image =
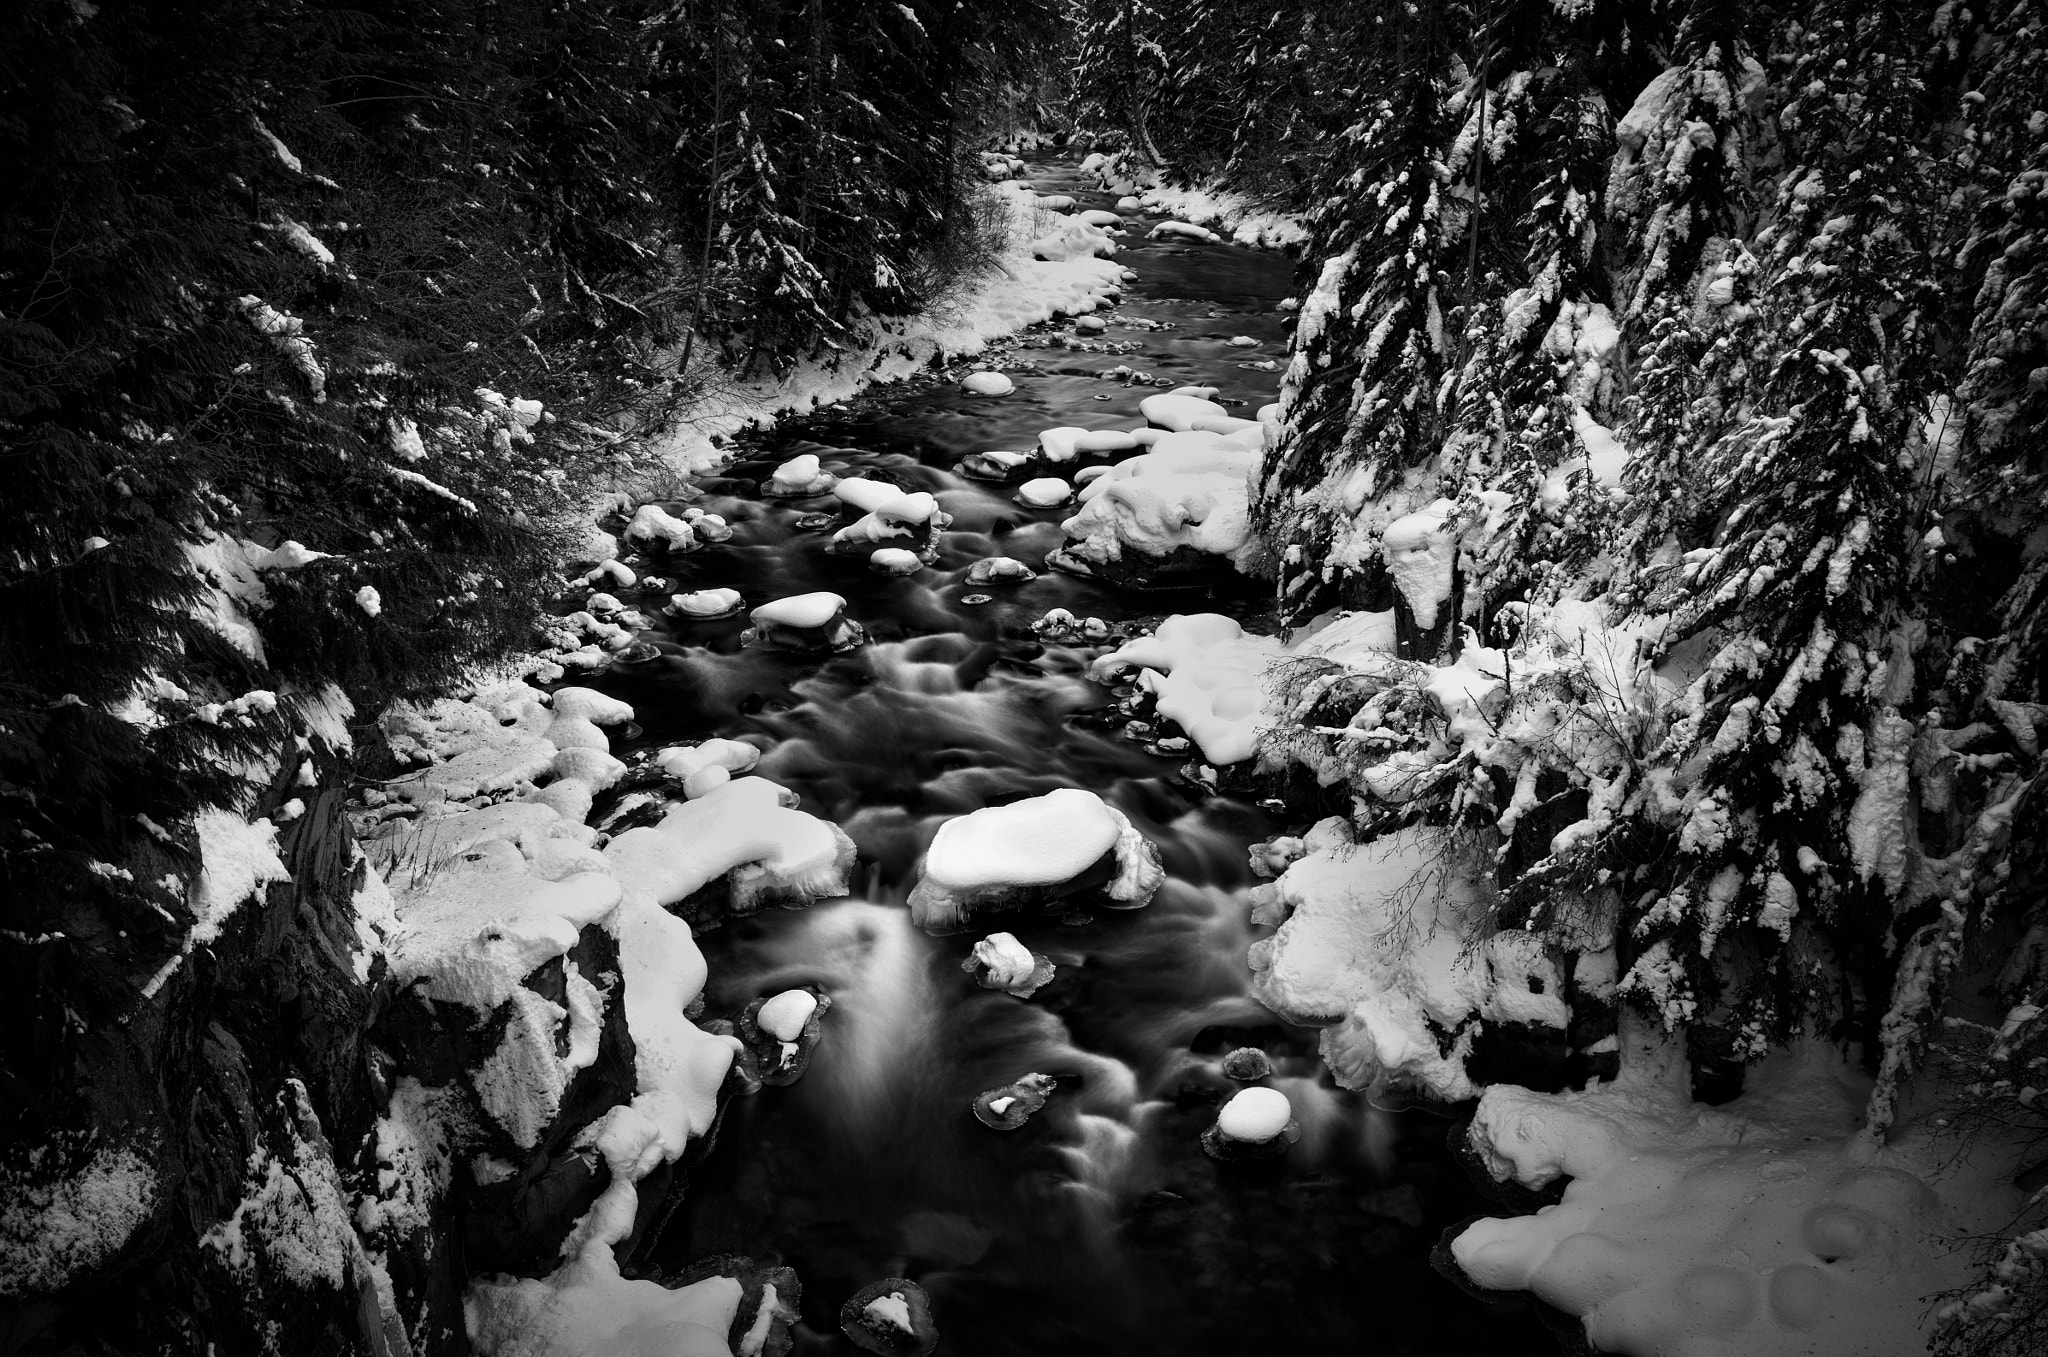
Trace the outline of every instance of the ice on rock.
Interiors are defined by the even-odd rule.
[[[858,624],[843,618],[846,601],[835,593],[820,591],[781,598],[756,608],[751,612],[752,627],[743,635],[746,642],[779,648],[810,650],[848,650],[862,643],[866,636]]]
[[[712,620],[731,616],[739,611],[743,600],[739,591],[727,588],[714,588],[681,594],[672,595],[666,610],[672,615],[699,620]]]
[[[924,856],[920,878],[909,899],[914,922],[933,932],[955,929],[971,912],[1043,903],[1098,885],[1109,904],[1123,909],[1147,905],[1163,878],[1156,849],[1114,808],[1093,792],[1067,788],[1009,804],[984,808],[944,822]]]
[[[874,551],[869,558],[870,567],[881,574],[891,576],[906,576],[915,574],[925,568],[925,561],[918,553],[902,548],[882,548]]]
[[[808,990],[792,989],[777,994],[764,1002],[755,1019],[763,1031],[783,1042],[793,1042],[797,1040],[810,1017],[818,1008],[818,998]]]
[[[962,962],[962,969],[972,975],[983,988],[1000,990],[1021,998],[1028,998],[1053,978],[1055,967],[1049,959],[1033,952],[1012,934],[999,931],[976,943],[969,957]]]
[[[1056,477],[1044,477],[1027,481],[1019,488],[1014,497],[1017,502],[1027,507],[1042,509],[1060,507],[1073,499],[1073,491],[1068,482]]]
[[[989,371],[981,371],[970,374],[961,382],[962,388],[970,394],[997,397],[1011,394],[1015,390],[1013,381],[1005,374]]]
[[[814,454],[804,454],[778,465],[761,487],[763,494],[784,497],[798,497],[822,494],[832,490],[837,478],[822,468],[819,458]]]

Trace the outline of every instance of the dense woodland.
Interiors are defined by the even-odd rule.
[[[1353,816],[1370,837],[1420,822],[1457,828],[1488,861],[1502,922],[1570,949],[1604,933],[1617,939],[1624,997],[1687,1032],[1703,1094],[1800,1029],[1856,1042],[1879,1079],[1870,1118],[1882,1130],[1929,1038],[1960,1066],[1968,1114],[2048,1132],[2033,1096],[2047,1052],[2041,741],[2048,620],[2048,34],[2032,3],[1321,3],[1088,4],[1078,79],[1085,125],[1117,129],[1132,167],[1225,186],[1309,218],[1314,231],[1283,421],[1254,491],[1286,616],[1395,601],[1378,537],[1395,519],[1434,506],[1456,551],[1454,607],[1403,642],[1416,660],[1552,658],[1475,739],[1445,728],[1419,674],[1408,684],[1304,685],[1303,727],[1396,729],[1394,744],[1322,748],[1364,790]],[[1579,599],[1605,605],[1609,629],[1528,636],[1524,622]],[[1594,473],[1608,431],[1629,451],[1625,483],[1610,491]],[[1631,679],[1618,648],[1681,680],[1675,700]],[[2042,1337],[2039,1263],[2030,1319],[1996,1339],[2018,1353]],[[1960,1331],[1958,1349],[1984,1351],[1990,1334]]]
[[[193,916],[193,815],[211,805],[274,809],[305,759],[307,784],[336,789],[292,829],[296,866],[325,873],[345,918],[350,852],[335,842],[340,753],[299,737],[339,689],[366,719],[394,696],[432,691],[468,662],[524,646],[580,506],[722,371],[757,373],[863,346],[878,318],[913,311],[982,263],[974,199],[988,119],[1050,51],[1054,6],[629,0],[591,3],[85,3],[25,0],[0,19],[0,457],[0,901],[0,1176],[15,1187],[90,1152],[95,1132],[161,1126],[180,1200],[159,1204],[153,1236],[190,1236],[232,1204],[244,1152],[217,1142],[251,1095],[297,1066],[330,1126],[361,1133],[363,1000],[311,975],[348,937],[269,933],[256,955],[175,969]],[[108,1331],[217,1333],[179,1262]],[[242,593],[262,633],[224,640],[201,569]],[[310,563],[287,547],[271,570],[223,566],[220,537],[325,552]],[[278,1016],[292,1045],[273,1060]],[[54,1322],[47,1306],[17,1341]]]
[[[0,11],[0,535],[0,1185],[90,1151],[95,1125],[161,1123],[182,1195],[106,1276],[27,1313],[8,1347],[321,1346],[320,1322],[247,1339],[193,1282],[190,1237],[232,1204],[242,1156],[209,1143],[236,1108],[222,1085],[303,1075],[331,1133],[362,1133],[370,1074],[350,1042],[361,1004],[258,956],[180,972],[144,1021],[141,994],[188,933],[194,813],[283,799],[302,752],[340,787],[341,753],[294,744],[333,684],[366,713],[522,641],[561,548],[563,511],[714,377],[863,349],[868,325],[925,305],[977,262],[976,152],[1029,90],[1132,173],[1236,189],[1311,223],[1283,421],[1255,491],[1283,615],[1394,601],[1377,534],[1439,500],[1457,548],[1455,608],[1403,638],[1418,661],[1526,647],[1524,621],[1563,599],[1603,602],[1616,636],[1685,681],[1677,701],[1655,699],[1579,636],[1545,638],[1562,660],[1490,717],[1494,739],[1451,738],[1421,684],[1304,688],[1303,729],[1339,726],[1373,703],[1405,743],[1326,758],[1410,761],[1400,793],[1357,808],[1368,834],[1424,823],[1458,829],[1488,856],[1504,926],[1619,939],[1625,997],[1687,1030],[1703,1086],[1804,1027],[1860,1044],[1879,1079],[1878,1125],[1929,1048],[1965,1070],[1966,1114],[2036,1126],[2048,1036],[2041,740],[2048,721],[2048,32],[2037,4],[1363,0],[1085,0],[988,5],[850,0],[167,4],[26,0]],[[238,647],[194,611],[209,541],[221,533],[328,555],[261,578],[262,642]],[[1593,473],[1609,431],[1631,453],[1618,493]],[[303,861],[340,873],[348,855],[308,839]],[[257,1051],[280,1010],[298,1047]],[[118,1279],[127,1309],[87,1313]],[[2000,1330],[2016,1353],[2040,1330]]]

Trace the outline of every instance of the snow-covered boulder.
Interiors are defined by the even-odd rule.
[[[1279,927],[1275,935],[1252,945],[1249,958],[1258,999],[1290,1022],[1325,1025],[1321,1050],[1339,1085],[1383,1097],[1411,1096],[1451,1103],[1478,1093],[1467,1065],[1484,1040],[1546,1031],[1560,1051],[1573,1020],[1563,959],[1548,955],[1534,939],[1518,932],[1496,934],[1475,948],[1469,939],[1486,934],[1488,903],[1442,838],[1424,829],[1405,829],[1369,844],[1355,843],[1347,820],[1331,817],[1304,836],[1304,852],[1273,883],[1253,889],[1254,922]]]
[[[1293,1120],[1291,1104],[1285,1094],[1271,1087],[1256,1086],[1243,1089],[1232,1096],[1220,1111],[1217,1120],[1202,1137],[1203,1149],[1216,1159],[1263,1158],[1280,1154],[1299,1137],[1299,1125]]]
[[[802,1076],[822,1035],[824,1017],[832,1005],[829,997],[811,988],[795,988],[753,1001],[742,1013],[737,1025],[738,1036],[745,1043],[753,1077],[768,1085],[788,1085]]]
[[[986,586],[995,583],[1027,583],[1037,578],[1037,572],[1022,562],[1010,557],[992,557],[976,561],[970,567],[966,578],[969,584]]]
[[[751,616],[752,626],[743,633],[743,643],[782,649],[814,651],[844,651],[856,648],[865,641],[865,633],[858,623],[845,618],[846,599],[836,594],[823,591],[785,597],[753,609]]]
[[[870,493],[869,488],[881,483],[864,481],[854,495],[842,495],[843,501],[867,509],[860,518],[835,533],[828,548],[836,554],[871,557],[878,547],[900,548],[917,556],[922,564],[928,564],[938,554],[937,535],[952,521],[929,492],[907,492],[888,487],[889,494]]]
[[[976,943],[969,957],[962,962],[962,969],[973,976],[981,988],[999,990],[1020,998],[1027,998],[1052,980],[1056,969],[1050,959],[1032,951],[1010,933],[998,931]]]
[[[1013,497],[1015,502],[1027,508],[1048,509],[1061,507],[1071,502],[1074,497],[1073,489],[1067,481],[1056,477],[1042,477],[1027,481],[1020,486]]]
[[[824,494],[832,489],[838,478],[823,468],[816,454],[802,454],[777,466],[761,486],[762,494],[772,497],[794,498]]]
[[[974,913],[1043,905],[1085,892],[1114,908],[1135,908],[1148,904],[1164,878],[1157,851],[1120,812],[1092,792],[1069,788],[1001,806],[984,808],[944,822],[924,856],[918,882],[908,898],[914,922],[931,932],[953,931]]]
[[[883,1357],[928,1357],[939,1342],[928,1296],[921,1287],[905,1278],[888,1278],[863,1288],[847,1301],[841,1311],[841,1329],[858,1349]]]
[[[743,601],[739,591],[727,588],[712,588],[671,596],[664,610],[668,615],[694,621],[709,621],[733,616],[741,609]]]
[[[1136,588],[1183,582],[1185,577],[1247,565],[1256,548],[1249,520],[1249,480],[1256,470],[1262,444],[1256,427],[1245,433],[1177,432],[1158,440],[1148,452],[1119,463],[1081,488],[1081,510],[1060,525],[1069,540],[1048,557],[1048,564],[1069,573],[1098,577]]]
[[[845,895],[856,852],[851,840],[836,825],[791,807],[795,797],[779,785],[756,775],[727,780],[684,802],[670,806],[659,823],[625,830],[602,850],[612,872],[629,891],[637,891],[658,906],[680,912],[694,922],[714,922],[729,915],[747,915],[769,906],[802,907],[818,899]]]
[[[969,375],[961,383],[962,389],[970,394],[982,396],[997,397],[1008,395],[1014,391],[1014,382],[1002,373],[990,371],[979,371]]]
[[[1136,669],[1136,687],[1152,697],[1157,714],[1173,721],[1195,743],[1207,763],[1220,767],[1253,759],[1266,720],[1267,674],[1285,651],[1277,638],[1248,634],[1236,620],[1218,613],[1168,616],[1151,636],[1134,638],[1092,663],[1089,676],[1099,683]]]

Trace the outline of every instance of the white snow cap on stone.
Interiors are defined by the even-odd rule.
[[[1070,501],[1073,496],[1072,487],[1065,481],[1056,477],[1043,477],[1030,480],[1021,485],[1015,495],[1017,501],[1029,507],[1040,508],[1058,507]]]
[[[901,548],[880,548],[871,553],[869,560],[870,567],[881,574],[893,576],[908,576],[916,573],[924,568],[924,560],[915,552]]]
[[[1015,389],[1013,381],[1005,374],[991,371],[980,371],[971,374],[961,382],[963,389],[972,394],[987,396],[1004,396],[1012,393]]]
[[[755,1019],[760,1029],[780,1041],[792,1042],[797,1040],[817,1006],[817,999],[811,992],[801,989],[791,989],[777,994],[766,1001],[758,1011]]]
[[[816,454],[802,454],[779,465],[761,487],[765,493],[779,495],[818,494],[830,489],[835,478],[823,469]]]
[[[1037,964],[1034,954],[1015,935],[1005,932],[997,932],[976,943],[972,951],[972,959],[986,969],[988,982],[1001,988],[1024,984],[1032,978]]]
[[[725,615],[735,610],[742,601],[739,591],[727,588],[714,588],[671,596],[670,607],[672,612],[686,616],[713,617]]]
[[[804,628],[814,628],[826,625],[846,607],[846,600],[835,593],[820,591],[781,598],[755,608],[750,615],[757,626]]]
[[[1055,885],[1080,875],[1115,846],[1126,822],[1098,795],[1084,790],[1067,788],[1003,806],[987,807],[944,822],[926,854],[924,877],[949,889],[970,889],[998,885]]]
[[[1292,1118],[1291,1104],[1285,1094],[1270,1087],[1250,1087],[1237,1092],[1220,1111],[1217,1126],[1223,1135],[1233,1140],[1251,1143],[1263,1143],[1280,1134]]]

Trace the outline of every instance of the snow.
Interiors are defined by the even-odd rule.
[[[943,823],[926,854],[923,878],[952,890],[967,890],[996,885],[1051,885],[1074,879],[1115,846],[1127,822],[1094,792],[1065,788],[1007,805],[981,809]]]
[[[818,1007],[816,998],[809,990],[793,989],[776,994],[765,1002],[756,1014],[756,1022],[763,1031],[783,1042],[795,1042],[801,1035],[805,1025]]]
[[[925,562],[918,553],[902,548],[882,548],[874,551],[869,558],[870,567],[883,575],[904,576],[915,574],[925,567]]]
[[[229,811],[208,807],[193,819],[201,866],[188,903],[194,921],[178,949],[145,984],[140,997],[151,999],[195,949],[217,943],[229,921],[252,896],[269,883],[292,879],[277,853],[276,827],[267,819],[245,820]]]
[[[1615,437],[1611,430],[1592,419],[1582,407],[1575,406],[1572,415],[1574,429],[1586,451],[1588,467],[1596,483],[1608,491],[1621,487],[1625,467],[1629,457],[1628,451]]]
[[[1015,388],[1013,381],[1006,374],[990,371],[978,371],[967,376],[961,383],[962,388],[971,394],[996,397],[1012,394]]]
[[[730,615],[741,606],[742,597],[739,591],[727,588],[713,588],[670,596],[669,611],[673,614],[699,618],[714,618]]]
[[[1151,424],[1170,431],[1185,431],[1193,429],[1199,421],[1231,419],[1227,408],[1201,395],[1186,394],[1187,388],[1178,391],[1145,397],[1140,402],[1141,413]],[[1214,394],[1214,389],[1203,389],[1209,394]]]
[[[1156,238],[1163,237],[1181,238],[1213,243],[1223,243],[1223,238],[1215,233],[1199,226],[1184,222],[1168,220],[1157,223],[1148,234]]]
[[[1018,503],[1034,508],[1052,508],[1067,504],[1073,497],[1073,491],[1068,481],[1055,477],[1042,477],[1023,482],[1014,496]]]
[[[1423,829],[1403,829],[1369,844],[1358,845],[1346,820],[1331,817],[1304,835],[1304,851],[1275,882],[1255,889],[1255,922],[1278,923],[1278,932],[1250,948],[1255,993],[1269,1008],[1296,1021],[1332,1023],[1322,1035],[1323,1056],[1341,1086],[1368,1090],[1375,1096],[1418,1093],[1439,1101],[1456,1101],[1476,1093],[1462,1065],[1479,1022],[1489,1019],[1563,1025],[1556,969],[1544,956],[1521,953],[1519,941],[1475,950],[1467,940],[1484,932],[1485,904],[1465,870],[1447,857],[1441,837]],[[1545,996],[1533,995],[1527,980],[1532,974],[1544,983]]]
[[[864,1308],[864,1314],[875,1323],[891,1326],[907,1334],[915,1333],[908,1302],[901,1292],[893,1292],[873,1299]]]
[[[1428,632],[1435,628],[1439,610],[1449,601],[1453,588],[1458,548],[1457,536],[1446,529],[1446,521],[1456,508],[1450,500],[1440,498],[1423,509],[1401,517],[1386,526],[1381,538],[1381,549],[1388,572],[1410,608],[1420,629]]]
[[[995,987],[1004,988],[1023,985],[1031,979],[1037,968],[1037,960],[1031,950],[1012,934],[998,931],[977,942],[971,951],[971,959],[986,969],[988,982]]]
[[[761,487],[764,494],[790,497],[821,494],[831,490],[836,478],[822,469],[819,458],[814,454],[804,454],[778,465]]]
[[[132,1147],[100,1146],[81,1166],[56,1175],[0,1167],[0,1296],[54,1293],[73,1277],[90,1274],[122,1248],[154,1211],[158,1195],[158,1175]]]
[[[1114,853],[1115,873],[1102,892],[1108,903],[1121,909],[1147,905],[1164,878],[1156,851],[1121,813],[1093,792],[1063,787],[1037,797],[974,811],[942,823],[922,860],[920,878],[909,899],[913,919],[921,928],[942,929],[957,926],[978,903],[1002,907],[1009,892],[1056,886],[1078,877],[1106,854]]]
[[[689,522],[679,519],[657,504],[647,504],[638,509],[622,534],[628,541],[674,553],[685,553],[696,549],[699,544],[697,535]]]
[[[1093,663],[1090,676],[1102,681],[1121,667],[1138,667],[1140,687],[1154,694],[1159,713],[1176,722],[1213,765],[1224,766],[1253,758],[1264,716],[1264,676],[1284,650],[1278,639],[1246,634],[1237,620],[1216,613],[1167,617],[1151,636],[1133,639]]]
[[[1251,534],[1249,481],[1260,459],[1257,435],[1192,431],[1170,434],[1153,444],[1152,451],[1124,460],[1088,482],[1080,491],[1081,509],[1061,525],[1069,540],[1061,556],[1085,569],[1100,568],[1124,560],[1127,555],[1161,558],[1183,546],[1243,566],[1257,546]]]
[[[375,587],[366,584],[357,590],[353,597],[355,604],[367,615],[374,618],[380,615],[382,610],[382,602],[380,593]]]
[[[840,615],[846,605],[846,599],[834,593],[819,591],[781,598],[755,608],[750,616],[757,627],[813,629],[821,628]]]
[[[1271,1087],[1251,1087],[1239,1091],[1223,1106],[1216,1125],[1224,1136],[1241,1142],[1258,1143],[1269,1141],[1282,1132],[1292,1118],[1292,1108],[1285,1094]]]
[[[547,1279],[499,1277],[475,1283],[464,1303],[471,1344],[490,1357],[565,1357],[570,1354],[610,1357],[732,1357],[726,1337],[739,1312],[744,1290],[734,1278],[714,1277],[672,1290],[652,1282],[623,1279],[607,1250],[580,1255]]]
[[[1964,1284],[1969,1256],[1955,1242],[2008,1220],[2019,1195],[1997,1170],[1927,1124],[1878,1146],[1862,1125],[1871,1081],[1824,1042],[1804,1041],[1751,1067],[1743,1095],[1717,1108],[1691,1102],[1683,1054],[1662,1033],[1625,1026],[1621,1077],[1579,1092],[1543,1095],[1505,1084],[1486,1090],[1475,1114],[1471,1141],[1494,1176],[1533,1188],[1566,1177],[1563,1200],[1533,1216],[1476,1222],[1451,1241],[1451,1253],[1473,1282],[1498,1289],[1524,1289],[1582,1320],[1592,1345],[1603,1351],[1768,1357],[1817,1352],[1919,1354],[1928,1297]]]

